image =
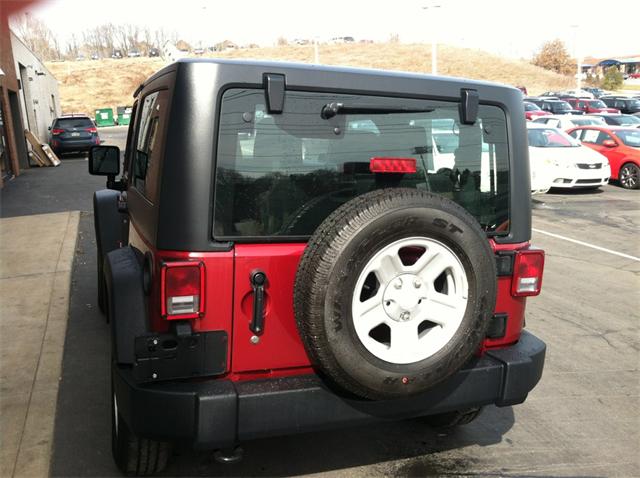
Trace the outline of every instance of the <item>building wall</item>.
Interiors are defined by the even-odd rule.
[[[10,98],[15,98],[19,95],[18,83],[16,78],[7,18],[0,8],[0,67],[2,71],[0,75],[0,102],[3,114],[3,135],[0,139],[5,157],[2,165],[3,173],[8,172],[17,176],[20,172],[20,164],[27,161],[26,157],[21,157],[18,141],[23,140],[23,152],[26,148],[21,130],[17,132],[14,126],[14,117],[18,117],[18,124],[20,113],[19,106],[14,113],[11,103]],[[3,184],[3,180],[0,174],[0,188]]]
[[[29,129],[43,143],[48,142],[48,129],[54,118],[61,114],[58,82],[44,65],[22,42],[15,34],[11,31],[11,43],[13,54],[15,73],[21,84],[21,105],[23,109],[22,114],[25,129]]]

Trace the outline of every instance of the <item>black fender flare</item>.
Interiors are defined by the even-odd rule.
[[[113,360],[119,364],[134,364],[136,359],[135,354],[135,338],[144,335],[148,332],[148,317],[146,296],[144,292],[143,279],[143,263],[144,257],[141,252],[130,246],[113,250],[106,255],[104,263],[104,270],[111,327]]]
[[[102,263],[106,254],[113,250],[117,249],[128,243],[128,214],[118,211],[118,199],[121,192],[109,189],[95,191],[93,198],[94,218],[95,235],[98,252],[102,256],[97,259]]]

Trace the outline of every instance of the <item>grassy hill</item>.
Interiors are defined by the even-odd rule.
[[[132,59],[50,63],[46,65],[60,83],[61,104],[64,112],[84,112],[92,114],[95,108],[131,104],[133,92],[142,81],[165,64],[160,58],[136,58]],[[573,87],[573,79],[537,67],[525,61],[507,59],[478,50],[458,48],[442,45],[438,49],[438,64],[439,74],[443,75],[493,81],[511,85],[525,85],[531,94],[538,94],[546,90],[558,90]],[[418,44],[375,43],[375,44],[319,45],[319,56],[321,64],[360,67],[428,73],[431,67],[431,48],[429,44]],[[245,58],[308,62],[312,62],[314,57],[313,45],[232,50],[204,56],[228,58]]]

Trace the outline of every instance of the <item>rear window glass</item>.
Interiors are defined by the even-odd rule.
[[[572,118],[570,121],[576,125],[600,125],[605,124],[604,120],[600,118],[587,117],[583,118]]]
[[[553,108],[559,111],[566,111],[571,109],[571,105],[568,102],[564,101],[560,101],[552,104]]]
[[[77,118],[61,118],[56,121],[56,127],[65,129],[93,127],[94,126],[92,121],[87,117],[79,117]]]
[[[620,126],[621,125],[631,125],[635,126],[636,125],[640,125],[640,117],[639,117],[632,115],[620,115],[622,117],[618,118]]]
[[[386,187],[411,187],[439,193],[462,205],[476,218],[487,232],[507,232],[509,191],[509,164],[505,113],[496,106],[479,105],[479,119],[475,125],[462,125],[459,119],[459,104],[455,102],[432,101],[308,92],[287,91],[283,114],[268,115],[263,90],[231,89],[224,93],[222,101],[217,158],[214,218],[214,237],[222,238],[308,237],[321,222],[340,205],[366,192]],[[370,172],[370,159],[375,158],[412,158],[416,160],[416,173],[395,174]],[[322,108],[331,103],[341,103],[345,110],[328,119],[321,117]],[[397,112],[399,107],[413,112]]]

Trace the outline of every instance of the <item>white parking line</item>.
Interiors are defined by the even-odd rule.
[[[563,240],[577,244],[594,249],[631,260],[640,262],[640,258],[619,252],[608,249],[598,246],[574,239],[563,236],[534,228],[532,228],[533,231],[553,237],[559,239]]]

